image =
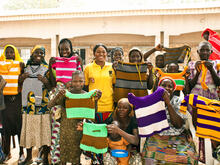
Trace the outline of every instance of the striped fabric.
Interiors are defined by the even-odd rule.
[[[167,53],[164,53],[164,60],[165,64],[174,63],[183,63],[186,56],[189,58],[187,59],[189,59],[191,48],[189,46],[185,45],[181,47],[171,48],[164,48],[164,51]]]
[[[169,129],[169,125],[167,119],[165,107],[165,104],[162,97],[164,92],[164,88],[158,87],[158,88],[155,92],[150,95],[142,97],[137,97],[130,93],[128,95],[128,99],[130,103],[134,105],[135,113],[137,120],[138,126],[139,136],[144,137],[148,137],[161,132],[165,130]]]
[[[56,70],[56,79],[57,83],[58,81],[66,83],[67,82],[71,80],[72,78],[72,73],[77,70],[81,70],[80,61],[76,60],[79,58],[77,56],[73,56],[70,58],[58,57],[54,58],[56,59],[56,64],[55,62],[52,66],[52,68]]]
[[[214,100],[209,99],[198,95],[191,94],[187,96],[186,96],[182,102],[180,108],[180,112],[183,112],[181,113],[186,114],[187,109],[187,105],[191,105],[191,106],[196,108],[197,110],[197,121],[196,132],[196,136],[204,138],[209,138],[218,141],[220,141],[220,101]]]
[[[20,65],[19,61],[5,60],[7,61],[0,61],[0,75],[5,79],[7,83],[3,91],[3,94],[6,95],[17,95],[18,93],[18,80],[20,72]]]
[[[107,126],[106,124],[102,124],[86,123],[86,121],[83,125],[83,136],[80,145],[80,147],[82,150],[94,152],[94,153],[98,154],[107,152],[108,148],[107,137]]]
[[[67,118],[76,119],[85,119],[83,118],[90,119],[95,119],[95,106],[94,99],[91,98],[96,95],[96,89],[89,92],[81,94],[73,94],[67,91],[66,92],[66,99],[65,103]]]
[[[185,85],[185,79],[184,75],[186,72],[188,68],[189,67],[185,67],[184,69],[185,70],[179,73],[165,73],[162,71],[160,70],[162,69],[157,68],[154,70],[158,71],[158,72],[160,75],[159,79],[162,79],[166,77],[172,78],[175,82],[176,84],[176,89],[174,90],[181,91],[184,89]]]
[[[139,97],[147,95],[147,87],[146,78],[147,64],[145,63],[141,63],[137,64],[133,63],[124,63],[119,61],[116,70],[116,82],[114,90],[114,102],[118,102],[121,98],[127,98],[129,92],[130,93],[134,93],[136,97],[137,96]]]

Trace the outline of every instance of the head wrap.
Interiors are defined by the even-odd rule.
[[[120,51],[123,57],[124,55],[123,49],[119,47],[116,47],[112,49],[110,53],[112,61],[113,61],[113,56],[116,51]]]
[[[12,47],[14,51],[15,55],[15,60],[14,61],[24,62],[23,61],[21,58],[17,48],[15,46],[8,44],[4,47],[4,50],[1,56],[0,57],[0,61],[5,61],[6,60],[6,56],[5,52],[6,54],[6,50],[8,47]]]
[[[132,48],[129,52],[128,57],[130,57],[131,53],[134,51],[138,51],[141,57],[141,61],[139,62],[142,62],[143,55],[140,49],[136,47]]]
[[[128,116],[132,117],[133,115],[134,117],[133,105],[131,104],[130,103],[128,99],[129,98],[121,98],[118,102],[117,104],[122,101],[124,101],[128,103],[131,109],[130,110]],[[113,118],[117,120],[118,118],[117,113],[118,109],[117,106],[113,114]]]
[[[172,78],[168,77],[165,77],[159,80],[161,81],[158,82],[158,86],[160,86],[160,84],[161,84],[163,80],[168,79],[172,81],[173,85],[173,90],[177,89],[176,88],[176,84],[174,80]]]
[[[33,60],[32,57],[35,50],[40,49],[43,51],[44,55],[43,54],[43,59],[41,63],[41,64],[46,65],[48,65],[44,58],[45,56],[45,48],[44,47],[40,45],[37,45],[32,49],[30,58],[28,60],[26,65],[28,65],[32,64]]]

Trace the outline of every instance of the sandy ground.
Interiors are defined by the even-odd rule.
[[[11,148],[11,155],[12,155],[11,159],[10,159],[6,162],[4,164],[12,165],[16,165],[18,164],[19,154],[18,140],[16,135],[15,140],[16,144],[16,148]],[[83,154],[81,156],[81,164],[84,165],[90,165],[90,160],[86,160]],[[32,152],[33,158],[33,162],[36,158],[38,153],[38,149],[34,148]],[[34,163],[31,164],[34,165]],[[25,154],[26,156],[26,151]]]

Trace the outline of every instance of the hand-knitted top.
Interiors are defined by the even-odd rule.
[[[107,135],[107,129],[106,124],[102,124],[86,123],[86,121],[83,125],[83,136],[81,141],[80,146],[81,149],[86,151],[90,151],[98,154],[107,152],[108,148]]]
[[[92,90],[92,91],[81,94],[76,94],[70,93],[70,92],[66,90],[66,95],[65,93],[66,99],[65,103],[67,118],[76,119],[85,119],[83,118],[90,119],[95,119],[95,102],[93,98],[96,94],[97,89]]]
[[[137,119],[139,134],[139,136],[144,137],[148,137],[153,135],[154,134],[159,133],[165,130],[169,129],[169,125],[167,119],[165,107],[165,104],[162,97],[164,92],[164,88],[158,87],[158,88],[155,92],[150,95],[142,97],[137,97],[135,96],[131,93],[128,94],[128,99],[130,103],[134,105],[135,114]]]
[[[3,94],[6,95],[17,95],[18,93],[18,78],[20,74],[20,63],[19,61],[7,60],[5,61],[0,61],[0,75],[2,75],[2,76],[7,83],[3,91]]]
[[[76,60],[79,58],[77,56],[73,56],[69,58],[59,57],[54,58],[56,59],[56,64],[55,62],[52,66],[52,68],[56,70],[56,80],[58,83],[58,81],[66,83],[67,82],[71,80],[72,78],[72,73],[77,70],[81,70],[81,68],[80,61]]]
[[[145,63],[141,63],[137,64],[133,63],[127,63],[121,62],[119,61],[117,66],[116,69],[116,82],[114,90],[114,102],[118,102],[121,98],[127,98],[128,93],[133,93],[138,97],[147,95],[147,84],[146,80],[147,64]]]
[[[186,96],[182,102],[180,108],[180,112],[183,112],[181,113],[186,114],[187,109],[187,105],[191,105],[193,107],[197,109],[197,119],[196,132],[196,136],[204,138],[209,138],[218,141],[220,141],[220,101],[208,99],[208,98],[197,95],[191,94],[187,96]]]
[[[185,83],[185,79],[184,75],[186,72],[188,68],[189,67],[185,67],[183,71],[179,73],[165,73],[162,71],[160,71],[162,70],[158,68],[154,69],[159,72],[158,73],[162,76],[159,77],[159,79],[162,79],[166,77],[172,78],[175,82],[176,84],[176,89],[174,90],[181,91],[184,89]]]

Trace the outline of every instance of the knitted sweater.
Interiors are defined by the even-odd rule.
[[[174,90],[181,91],[184,89],[185,85],[185,79],[184,75],[186,72],[188,68],[189,67],[185,67],[183,71],[179,73],[165,73],[162,71],[160,70],[162,69],[156,68],[156,69],[161,76],[160,75],[159,79],[162,79],[166,77],[172,78],[175,82],[176,84],[176,89]]]
[[[85,119],[83,118],[90,119],[95,119],[95,105],[94,100],[92,97],[96,95],[96,90],[92,90],[92,91],[86,93],[80,94],[73,94],[67,91],[66,92],[66,99],[65,103],[67,118],[78,119]]]
[[[42,65],[28,65],[25,69],[25,73],[29,73],[29,77],[24,80],[22,88],[22,105],[23,107],[27,106],[27,100],[29,92],[33,92],[35,96],[35,104],[36,106],[40,106],[42,102],[42,92],[43,84],[39,79],[38,81],[37,75],[39,74],[43,76],[44,76],[48,69],[48,68]]]
[[[188,60],[189,58],[189,57],[191,49],[189,46],[185,45],[181,47],[171,48],[164,48],[164,51],[166,51],[166,53],[164,53],[164,60],[165,64],[174,63],[183,63],[186,56],[188,56]]]
[[[162,97],[164,92],[164,88],[158,87],[158,88],[155,92],[150,95],[142,97],[137,97],[130,93],[128,95],[128,99],[130,103],[134,105],[135,114],[137,119],[139,134],[139,136],[144,137],[148,137],[153,135],[154,134],[159,133],[165,130],[169,129],[169,125],[167,119],[165,108],[165,104]]]
[[[137,64],[133,63],[124,63],[119,61],[116,70],[116,82],[114,90],[114,102],[118,102],[121,98],[127,98],[129,92],[130,93],[134,93],[136,97],[137,96],[139,97],[147,95],[147,85],[146,78],[147,64],[145,63],[141,63]]]
[[[108,147],[107,138],[107,129],[106,124],[102,124],[86,123],[86,121],[83,125],[83,136],[81,142],[80,147],[82,150],[89,151],[99,154],[99,153],[103,153],[107,152]]]
[[[18,78],[20,74],[20,65],[19,61],[5,60],[7,61],[0,61],[0,75],[2,75],[2,76],[7,83],[3,91],[3,94],[6,95],[17,95],[18,93]]]
[[[196,135],[199,137],[205,138],[209,138],[218,141],[220,141],[220,101],[214,100],[209,99],[198,95],[191,94],[187,96],[186,96],[182,102],[180,108],[180,112],[183,112],[181,113],[186,114],[187,109],[187,105],[191,105],[191,106],[196,108],[197,110],[197,116]]]
[[[58,57],[54,58],[56,59],[56,64],[55,62],[52,66],[52,68],[56,70],[56,81],[64,82],[65,83],[71,80],[72,78],[72,73],[77,70],[81,70],[80,61],[77,61],[77,56],[73,56],[70,58]]]

